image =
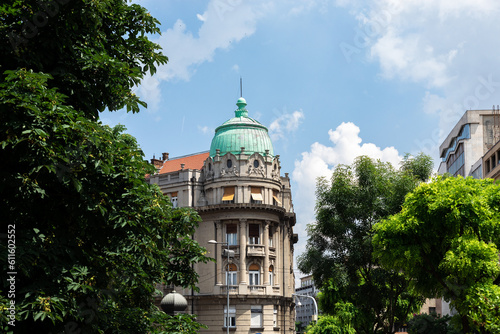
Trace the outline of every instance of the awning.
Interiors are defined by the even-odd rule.
[[[273,192],[273,199],[280,205],[282,204],[280,200],[278,198],[278,194],[277,192]]]
[[[235,189],[234,187],[226,187],[228,188],[224,188],[224,192],[223,196],[222,201],[232,201],[234,199]]]
[[[251,190],[251,198],[255,201],[263,201],[263,198],[261,192],[261,188],[259,187],[252,187]]]

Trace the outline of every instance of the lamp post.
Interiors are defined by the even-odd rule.
[[[226,245],[225,254],[227,256],[226,277],[226,285],[227,303],[226,316],[225,314],[226,324],[226,328],[227,334],[229,334],[230,321],[229,314],[230,299],[229,298],[229,273],[229,262],[230,256],[234,257],[234,251],[229,250],[229,243],[227,242],[218,242],[214,240],[209,240],[208,243],[211,244],[217,244]]]
[[[315,313],[312,318],[312,320],[318,321],[318,308],[317,303],[314,297],[312,296],[296,294],[291,294],[294,296],[298,298],[305,297],[303,298],[308,298],[312,299],[315,307]],[[300,299],[299,302],[300,304]]]

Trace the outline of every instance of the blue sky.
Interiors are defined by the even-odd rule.
[[[305,226],[314,221],[315,179],[319,176],[328,176],[338,163],[350,164],[356,156],[367,155],[397,164],[405,153],[415,154],[422,151],[432,156],[438,165],[438,146],[451,128],[467,109],[488,109],[499,102],[500,72],[498,43],[500,2],[492,0],[378,0],[374,1],[320,0],[139,0],[161,23],[162,35],[151,37],[163,47],[163,53],[169,57],[169,63],[159,68],[156,76],[146,78],[136,91],[149,105],[137,115],[124,112],[103,113],[100,119],[108,125],[124,124],[132,135],[136,137],[148,160],[167,151],[172,157],[208,150],[216,127],[233,116],[239,94],[239,78],[243,77],[243,94],[248,104],[249,115],[269,127],[275,153],[281,155],[282,171],[290,173],[300,242],[295,247],[295,256],[303,252],[307,238]]]

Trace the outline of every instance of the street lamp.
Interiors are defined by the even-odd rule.
[[[229,262],[230,257],[234,257],[234,251],[230,250],[229,247],[229,243],[227,242],[218,242],[214,240],[209,240],[208,243],[211,244],[217,244],[226,245],[225,254],[224,253],[221,255],[226,255],[227,257],[226,278],[226,289],[227,299],[226,320],[226,326],[227,334],[229,334],[230,321],[229,314],[229,308],[230,304],[229,293]]]
[[[295,294],[291,294],[294,296],[298,298],[303,297],[312,299],[315,307],[315,313],[312,318],[313,321],[317,321],[318,319],[318,308],[317,303],[314,297],[313,296],[303,295]],[[299,302],[298,306],[300,306],[300,300],[297,301]]]

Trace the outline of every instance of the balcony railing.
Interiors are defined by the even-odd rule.
[[[247,248],[247,255],[249,256],[253,256],[264,257],[265,255],[265,250],[263,245],[256,245],[252,244],[254,245],[248,245]]]
[[[265,288],[264,286],[256,285],[250,285],[249,288],[250,292],[253,293],[263,293],[265,292]]]
[[[238,286],[236,285],[230,285],[229,288],[229,294],[237,294],[238,292]],[[221,286],[221,293],[226,294],[227,292],[227,286]]]

